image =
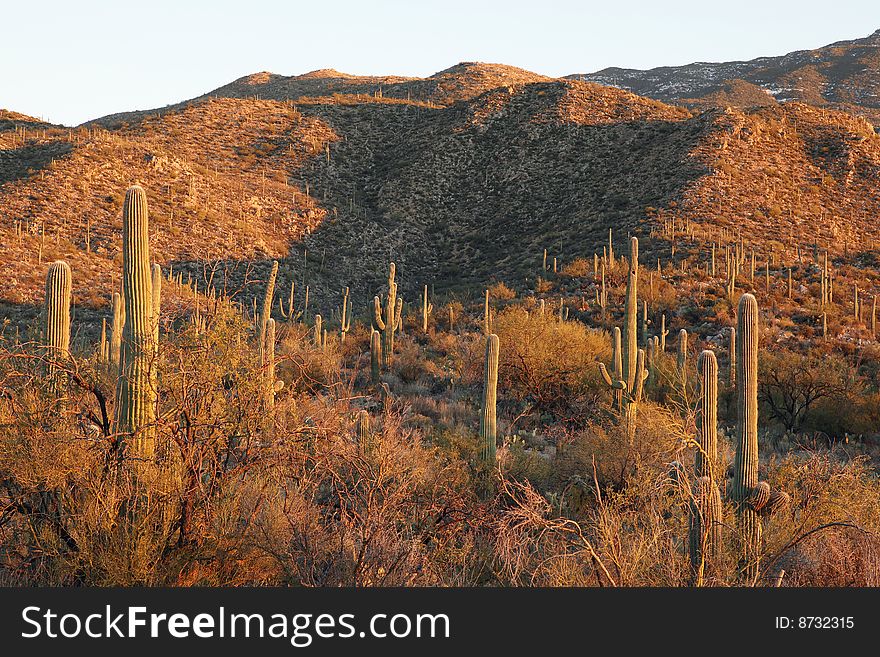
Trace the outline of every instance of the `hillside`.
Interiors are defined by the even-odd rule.
[[[762,257],[771,248],[815,247],[838,253],[872,245],[877,235],[880,141],[867,122],[843,112],[796,103],[772,104],[763,108],[691,111],[597,84],[568,80],[535,80],[517,69],[463,64],[421,81],[383,81],[382,95],[350,93],[270,101],[262,93],[287,88],[285,80],[262,74],[250,78],[260,98],[207,96],[163,112],[141,114],[111,130],[95,126],[71,130],[40,126],[17,132],[17,141],[0,151],[0,273],[6,281],[1,299],[29,317],[42,296],[43,262],[65,257],[75,270],[74,295],[83,318],[105,307],[117,282],[122,191],[138,180],[150,194],[153,258],[165,267],[233,292],[247,305],[260,288],[272,259],[281,260],[280,286],[309,285],[313,307],[334,308],[341,288],[348,285],[360,310],[381,287],[388,260],[398,262],[402,293],[411,299],[425,283],[439,292],[472,293],[497,280],[522,290],[535,288],[535,267],[545,247],[564,264],[600,251],[612,227],[620,249],[627,232],[642,237],[643,263],[674,255],[663,230],[670,220],[701,228],[690,243],[678,244],[673,260],[705,260],[709,243],[739,232]],[[337,83],[368,91],[357,78],[325,71],[299,77],[311,94],[334,90]],[[405,85],[418,84],[435,95],[404,94]],[[874,289],[865,273],[863,289]]]
[[[722,95],[724,104],[741,107],[768,104],[761,96],[761,91],[772,101],[795,101],[847,110],[868,117],[875,125],[880,125],[880,29],[865,38],[838,42],[817,49],[796,51],[782,56],[757,58],[753,60],[715,63],[698,62],[684,66],[660,67],[647,70],[608,68],[592,73],[576,74],[569,77],[618,87],[669,103],[681,103],[700,108],[719,105]],[[730,93],[730,86],[738,87],[739,93]]]

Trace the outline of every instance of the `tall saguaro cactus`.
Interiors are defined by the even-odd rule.
[[[268,280],[262,306],[258,328],[259,332],[258,338],[261,349],[265,341],[268,322],[271,316],[271,311],[274,297],[274,293],[279,266],[278,261],[273,261]]]
[[[388,290],[384,312],[378,296],[374,297],[374,307],[373,320],[374,326],[382,333],[382,364],[384,368],[390,367],[393,357],[394,334],[400,326],[403,300],[397,296],[397,285],[395,281],[396,267],[393,262],[389,265]]]
[[[127,190],[123,207],[123,224],[122,228],[123,252],[122,296],[124,300],[124,323],[121,342],[120,369],[116,391],[116,427],[122,441],[127,444],[128,455],[143,459],[151,459],[155,449],[155,435],[152,426],[155,420],[156,384],[153,309],[152,280],[149,258],[149,232],[147,198],[142,186],[134,185]]]
[[[480,428],[480,458],[484,463],[494,464],[496,456],[496,414],[499,344],[499,339],[497,335],[489,334],[486,341],[485,369],[482,410]]]
[[[717,464],[717,405],[718,383],[718,368],[716,356],[711,350],[703,350],[698,359],[699,388],[698,423],[698,444],[699,448],[695,456],[695,474],[699,477],[706,476],[715,479]]]
[[[70,340],[70,306],[72,283],[71,269],[66,261],[58,260],[50,265],[46,279],[44,316],[45,326],[44,339],[50,361],[65,358],[69,352]],[[47,368],[51,376],[56,370],[55,365],[51,364]]]
[[[758,308],[756,298],[750,294],[744,294],[739,301],[736,343],[737,377],[736,392],[737,410],[736,447],[731,497],[736,506],[739,532],[742,540],[741,561],[741,576],[745,584],[753,584],[759,575],[761,542],[761,524],[760,515],[771,513],[787,505],[790,499],[785,492],[773,491],[766,482],[758,481],[758,404],[757,400],[758,380]]]
[[[737,381],[736,389],[737,413],[736,446],[732,496],[737,505],[738,528],[742,537],[742,558],[743,574],[747,581],[754,581],[758,574],[761,539],[761,523],[757,512],[748,502],[758,484],[758,360],[759,322],[757,301],[752,294],[743,294],[738,305],[738,322],[736,339]]]
[[[619,397],[615,393],[615,404],[619,399],[625,418],[627,436],[631,444],[634,439],[637,407],[642,395],[644,381],[647,376],[644,350],[637,348],[637,310],[638,300],[637,296],[638,276],[638,240],[634,236],[631,240],[631,247],[624,313],[624,327],[622,332],[621,367],[618,372],[616,358],[614,364],[614,378],[610,376],[604,363],[599,363],[600,372],[607,385],[613,389],[622,393]]]

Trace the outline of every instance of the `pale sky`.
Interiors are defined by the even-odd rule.
[[[681,0],[523,1],[315,0],[308,2],[272,0],[216,0],[212,2],[177,0],[79,0],[35,2],[0,0],[0,106],[70,126],[114,112],[159,107],[205,93],[243,75],[264,70],[290,76],[325,67],[353,74],[398,74],[424,77],[462,61],[507,63],[553,77],[611,66],[646,68],[702,61],[742,60],[822,46],[835,41],[863,37],[880,28],[880,0],[733,0],[729,2]]]

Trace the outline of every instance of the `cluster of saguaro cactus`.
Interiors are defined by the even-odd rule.
[[[716,357],[712,351],[704,350],[698,359],[699,387],[697,450],[695,456],[695,475],[689,517],[689,550],[692,573],[692,583],[696,586],[702,585],[706,571],[711,572],[721,548],[722,510],[720,491],[717,484],[717,385],[718,371]]]
[[[645,365],[645,351],[637,347],[638,261],[638,239],[634,237],[631,240],[631,247],[624,313],[624,327],[622,333],[622,345],[619,351],[621,363],[619,372],[615,362],[613,378],[608,372],[603,362],[599,364],[600,372],[607,385],[615,391],[620,391],[619,396],[615,393],[615,404],[619,403],[625,417],[626,431],[629,442],[633,442],[635,436],[637,409],[642,396],[644,382],[647,376]]]
[[[395,281],[396,267],[392,261],[389,268],[387,296],[384,311],[378,296],[374,297],[374,311],[372,316],[374,328],[379,330],[382,335],[382,367],[389,368],[393,359],[394,334],[401,324],[401,317],[403,300],[397,296],[397,285]]]
[[[122,298],[124,302],[124,322],[121,338],[119,375],[116,390],[116,428],[122,442],[127,445],[128,454],[136,458],[151,459],[155,449],[155,433],[153,427],[156,409],[155,329],[153,307],[152,279],[149,258],[149,231],[146,192],[137,184],[127,190],[123,207],[123,224],[122,233],[123,247]]]
[[[485,370],[482,407],[480,427],[480,446],[479,453],[481,461],[491,464],[495,462],[496,456],[496,414],[499,344],[499,339],[497,335],[489,334],[486,341]]]
[[[50,265],[46,279],[44,311],[44,340],[47,351],[48,365],[47,370],[53,385],[60,383],[55,362],[66,358],[69,352],[70,342],[70,305],[72,285],[72,279],[71,270],[67,262],[59,260]]]
[[[760,514],[770,513],[786,505],[790,499],[784,492],[772,491],[767,483],[758,481],[758,364],[759,322],[757,301],[752,294],[743,294],[738,305],[738,324],[736,334],[736,389],[737,411],[736,445],[731,497],[736,506],[737,524],[742,543],[740,568],[743,581],[750,584],[755,582],[759,574],[762,528]]]

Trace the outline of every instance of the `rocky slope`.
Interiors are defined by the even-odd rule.
[[[438,291],[473,292],[496,279],[520,289],[533,288],[544,247],[564,265],[599,250],[612,227],[620,250],[628,232],[642,237],[643,263],[673,258],[671,243],[662,229],[672,220],[698,227],[694,240],[678,244],[673,260],[706,258],[708,243],[740,232],[764,258],[771,248],[814,245],[850,255],[873,248],[880,205],[876,183],[880,165],[880,139],[867,121],[840,111],[791,102],[750,109],[693,111],[584,81],[534,79],[524,72],[484,65],[460,65],[424,81],[382,79],[382,93],[335,93],[286,99],[286,82],[266,75],[255,80],[262,93],[204,97],[165,111],[137,115],[72,130],[40,125],[6,132],[0,154],[0,301],[20,313],[32,314],[41,296],[46,262],[63,257],[73,266],[75,299],[80,313],[103,312],[118,281],[120,210],[125,187],[137,180],[147,189],[151,202],[153,260],[199,281],[237,294],[245,304],[259,291],[272,258],[281,260],[280,288],[296,281],[299,304],[305,282],[317,307],[335,308],[342,285],[350,286],[355,305],[363,310],[382,283],[389,259],[397,261],[402,292],[411,299],[424,283]],[[313,76],[309,93],[326,93],[326,80],[370,92],[349,77],[324,72]],[[863,272],[863,289],[873,289],[872,273]],[[405,93],[406,85],[422,85],[425,94]],[[265,99],[274,88],[282,98]]]
[[[796,101],[848,110],[870,118],[875,125],[880,125],[880,29],[868,37],[838,42],[813,50],[803,50],[776,57],[763,57],[743,62],[706,63],[699,62],[683,66],[654,68],[649,70],[610,68],[587,74],[576,74],[568,77],[614,86],[666,102],[681,103],[700,108],[725,104],[740,107],[771,104],[775,101]]]

